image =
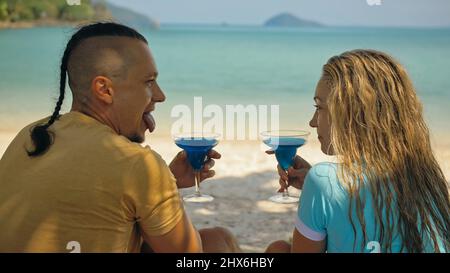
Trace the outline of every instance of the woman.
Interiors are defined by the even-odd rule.
[[[316,110],[309,125],[317,130],[322,150],[326,155],[337,155],[339,164],[321,163],[312,167],[304,160],[297,156],[293,167],[286,173],[279,170],[282,189],[290,185],[303,188],[296,221],[292,245],[282,241],[272,243],[266,251],[271,252],[448,252],[450,245],[450,206],[448,185],[431,149],[428,129],[423,118],[422,108],[411,81],[403,67],[391,57],[384,53],[370,50],[354,50],[331,58],[323,68],[323,74],[317,86],[315,97]]]

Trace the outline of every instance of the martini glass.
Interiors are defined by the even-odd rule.
[[[219,135],[210,133],[187,133],[183,134],[179,134],[174,136],[174,140],[176,145],[182,149],[187,153],[187,157],[194,171],[195,177],[195,193],[188,195],[183,197],[183,200],[187,202],[199,203],[210,202],[214,200],[212,196],[201,193],[199,184],[200,180],[201,171],[207,158],[209,151],[218,144]]]
[[[276,159],[283,170],[287,171],[289,167],[291,167],[294,159],[297,153],[297,149],[306,144],[307,139],[310,134],[309,132],[297,130],[277,130],[275,131],[268,131],[261,133],[262,141],[268,146],[275,152]],[[283,193],[275,195],[269,198],[270,201],[277,203],[287,204],[291,203],[295,203],[299,201],[299,197],[290,196],[287,187]]]

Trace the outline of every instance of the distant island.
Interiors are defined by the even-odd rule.
[[[301,19],[289,13],[281,13],[271,18],[264,23],[264,26],[269,27],[322,27],[324,26],[320,23],[312,21],[306,20]]]
[[[116,21],[142,30],[159,28],[159,23],[141,14],[122,7],[118,7],[103,0],[81,0],[81,5],[69,5],[66,0],[46,0],[32,1],[10,0],[0,0],[0,28],[24,28],[42,26],[72,26],[95,21]]]
[[[139,29],[143,30],[148,29],[157,29],[161,26],[159,22],[150,18],[145,15],[139,13],[122,7],[116,6],[107,2],[106,3],[107,7],[111,13],[114,20],[123,24]]]

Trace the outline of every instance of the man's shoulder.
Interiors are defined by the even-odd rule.
[[[124,166],[126,165],[132,168],[136,172],[141,172],[143,171],[148,172],[155,171],[158,169],[165,168],[168,166],[159,153],[154,150],[148,145],[144,145],[134,142],[123,136],[114,134],[109,134],[102,142],[98,143],[98,151],[108,156],[111,160],[115,160],[119,164]]]
[[[121,135],[114,133],[108,128],[105,126],[95,126],[91,124],[87,126],[71,126],[71,130],[69,130],[64,133],[62,132],[68,129],[67,124],[67,120],[62,119],[62,121],[58,120],[49,129],[54,135],[55,138],[67,140],[68,135],[72,138],[76,136],[79,141],[79,145],[74,145],[74,149],[78,149],[80,146],[89,147],[89,152],[98,153],[100,156],[109,155],[111,160],[115,158],[120,159],[126,158],[131,163],[138,161],[147,161],[152,159],[156,162],[160,162],[162,159],[160,155],[149,146],[144,146],[138,143],[130,141],[129,139]],[[29,124],[22,128],[16,136],[15,139],[28,142],[31,141],[30,135],[33,128],[39,125],[46,124],[50,117],[45,117]],[[70,143],[63,145],[67,148]]]
[[[149,146],[148,145],[144,146],[140,145],[142,144],[132,142],[123,137],[121,137],[116,141],[122,142],[120,146],[121,146],[122,151],[127,150],[125,151],[131,155],[135,160],[162,160],[161,156],[154,150]]]
[[[175,180],[171,172],[169,167],[159,154],[148,146],[142,147],[140,144],[134,143],[129,145],[129,159],[126,165],[128,169],[126,177],[127,177],[126,181],[130,181],[127,185],[129,192],[134,192],[135,194],[140,191],[145,191],[151,183],[153,189],[157,189],[163,191],[171,187],[172,182],[174,183]]]
[[[19,131],[12,140],[8,147],[10,148],[16,145],[19,145],[20,147],[27,146],[26,143],[31,143],[31,132],[34,127],[45,124],[48,121],[50,117],[46,117],[31,123],[27,125],[21,129]]]
[[[147,169],[150,168],[164,168],[168,166],[159,153],[154,150],[149,146],[143,146],[137,143],[130,143],[128,148],[133,161],[133,165]]]
[[[27,125],[20,130],[17,136],[27,134],[29,135],[30,134],[32,129],[37,126],[39,125],[43,125],[47,123],[47,122],[50,118],[50,116],[43,118],[33,122]]]
[[[54,135],[55,139],[63,139],[60,141],[66,141],[63,146],[69,151],[74,152],[73,150],[87,150],[91,153],[95,153],[102,157],[108,156],[111,161],[115,158],[123,163],[124,159],[133,164],[140,161],[153,162],[159,165],[165,163],[159,154],[148,145],[144,146],[138,143],[133,142],[124,136],[114,133],[111,129],[106,126],[99,126],[100,124],[93,122],[87,124],[81,123],[68,126],[73,120],[64,117],[63,114],[49,129]],[[31,141],[30,135],[32,130],[35,126],[46,124],[50,117],[45,117],[29,124],[19,131],[15,138],[16,140],[20,140],[21,143],[25,141],[27,143]],[[69,148],[71,143],[73,148]]]

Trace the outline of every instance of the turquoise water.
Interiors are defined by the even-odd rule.
[[[175,141],[176,145],[186,151],[188,159],[190,163],[194,170],[200,170],[202,169],[208,153],[210,150],[218,144],[218,141],[214,139],[198,138],[182,138]]]
[[[424,105],[427,119],[433,132],[450,132],[449,116],[450,80],[450,69],[448,63],[450,59],[450,29],[427,29],[330,28],[310,29],[270,29],[246,27],[166,27],[158,31],[144,33],[150,42],[160,73],[159,83],[167,95],[167,102],[158,106],[155,115],[157,122],[157,134],[165,135],[170,134],[170,127],[174,119],[169,116],[173,106],[179,104],[193,105],[193,96],[203,96],[203,105],[216,104],[224,108],[226,104],[280,105],[280,128],[299,129],[306,128],[314,110],[312,100],[316,83],[320,76],[322,66],[331,56],[356,48],[371,48],[385,51],[395,56],[409,71]],[[71,30],[67,28],[38,28],[22,30],[0,30],[0,131],[14,130],[51,113],[58,95],[58,63]],[[64,110],[70,109],[70,94],[64,104]]]

